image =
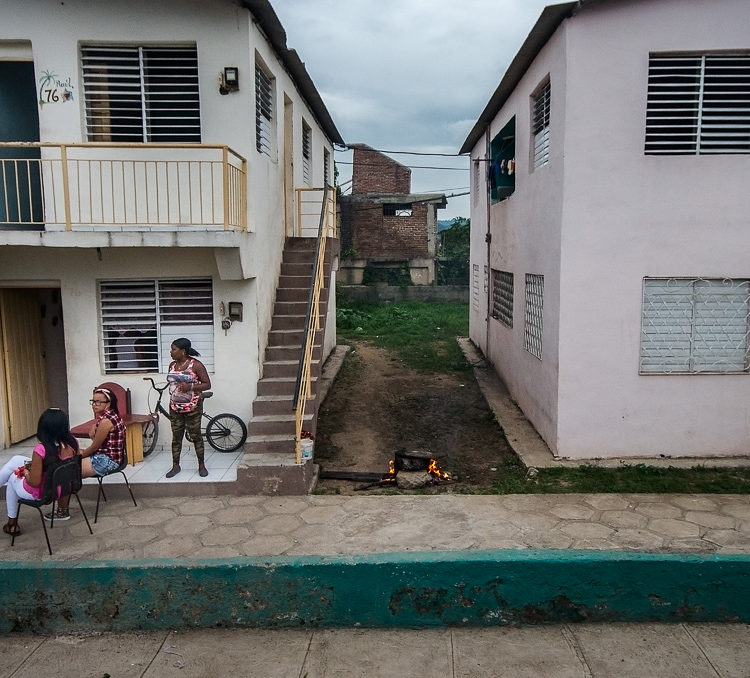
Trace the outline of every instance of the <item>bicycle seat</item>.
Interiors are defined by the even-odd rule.
[[[211,391],[204,391],[203,393],[202,391],[202,396],[204,399],[209,398],[213,395],[213,392]]]

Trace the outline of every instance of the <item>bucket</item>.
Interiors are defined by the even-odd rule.
[[[313,459],[313,451],[314,441],[308,438],[300,440],[301,448],[301,458],[303,462]]]

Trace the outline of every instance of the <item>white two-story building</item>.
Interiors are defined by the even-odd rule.
[[[73,424],[91,417],[88,401],[92,387],[109,379],[131,389],[133,411],[146,412],[147,387],[142,377],[166,372],[171,340],[185,335],[200,352],[214,383],[211,410],[233,412],[248,422],[261,378],[285,244],[291,236],[317,237],[324,186],[333,183],[333,145],[343,142],[299,56],[287,47],[285,33],[268,0],[163,0],[159,2],[108,0],[0,0],[0,446],[8,446],[34,434],[39,413],[48,405],[66,408]],[[335,316],[330,303],[324,353],[335,343]]]

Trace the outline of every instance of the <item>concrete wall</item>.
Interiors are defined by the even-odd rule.
[[[2,563],[0,572],[5,583],[0,592],[0,632],[66,633],[232,626],[278,628],[342,626],[420,628],[454,626],[493,626],[550,623],[635,621],[750,621],[750,562],[744,554],[719,556],[541,551],[478,551],[458,552],[400,553],[346,557],[298,556],[182,561],[167,560],[78,562],[74,568],[65,563]]]
[[[337,296],[352,301],[362,301],[380,303],[390,302],[411,301],[460,303],[469,303],[469,289],[465,286],[445,286],[425,285],[399,286],[377,285],[373,286],[357,285],[341,285],[337,286]]]
[[[489,139],[516,115],[516,191],[508,200],[486,207],[484,170],[473,175],[472,216],[472,263],[480,267],[472,284],[480,295],[470,317],[470,335],[494,364],[520,406],[556,455],[573,458],[645,456],[701,456],[746,454],[750,432],[750,379],[747,374],[639,375],[643,277],[748,277],[747,215],[750,211],[750,196],[744,184],[750,168],[749,155],[645,156],[644,148],[648,61],[650,52],[735,52],[747,48],[750,6],[741,0],[644,1],[625,0],[591,5],[565,21],[541,50],[491,125]],[[530,97],[547,73],[551,83],[550,164],[531,172],[528,164]],[[544,274],[543,353],[541,362],[523,349],[523,274]],[[484,265],[515,273],[515,312],[513,329],[487,317],[490,295],[482,285]],[[484,140],[473,149],[472,158],[489,156]],[[492,236],[488,258],[485,234]]]

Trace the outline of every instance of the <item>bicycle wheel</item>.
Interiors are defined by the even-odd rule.
[[[240,418],[233,414],[223,413],[212,418],[206,426],[205,434],[208,442],[215,450],[222,452],[232,452],[240,448],[245,443],[247,436],[247,429],[244,423]]]
[[[152,453],[156,445],[158,437],[158,419],[153,418],[142,426],[143,446],[143,454],[144,458]]]

